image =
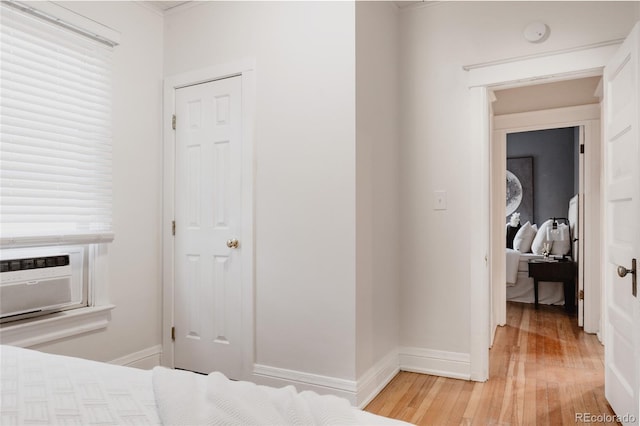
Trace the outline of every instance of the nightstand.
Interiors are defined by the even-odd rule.
[[[566,260],[551,261],[540,259],[535,259],[528,262],[529,276],[534,279],[535,308],[537,309],[538,305],[538,291],[539,281],[554,282],[562,282],[564,287],[565,309],[568,313],[574,313],[576,305],[576,287],[577,265],[574,261]]]

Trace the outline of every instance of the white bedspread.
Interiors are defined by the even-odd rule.
[[[519,251],[507,248],[506,249],[506,280],[508,285],[513,285],[516,283],[518,276],[518,270],[521,254]]]
[[[241,381],[231,381],[217,371],[206,376],[188,372],[156,367],[153,371],[153,386],[160,417],[164,425],[204,424],[209,425],[258,425],[262,424],[277,425],[293,424],[300,425],[356,425],[357,421],[353,411],[347,400],[329,395],[320,396],[314,392],[308,391],[297,393],[293,385],[278,389]]]
[[[0,426],[33,424],[48,425],[160,425],[162,420],[167,424],[339,424],[355,424],[389,426],[407,425],[407,423],[362,411],[350,406],[347,400],[331,396],[320,396],[312,392],[296,393],[294,387],[279,389],[256,385],[246,382],[231,382],[218,373],[208,376],[165,369],[143,370],[64,356],[55,355],[0,344]],[[221,411],[211,414],[212,406]],[[211,406],[211,397],[217,401]]]
[[[69,357],[48,354],[26,349],[2,345],[0,349],[0,422],[1,426],[34,424],[49,425],[160,425],[151,383],[151,372],[137,369]]]

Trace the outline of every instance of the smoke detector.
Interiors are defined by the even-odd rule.
[[[546,24],[542,22],[533,22],[526,27],[523,32],[524,37],[528,42],[535,43],[542,43],[548,38],[550,30]]]

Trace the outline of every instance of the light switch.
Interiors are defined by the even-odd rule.
[[[440,190],[434,192],[434,210],[446,210],[446,191]]]

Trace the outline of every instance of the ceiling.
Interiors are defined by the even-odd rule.
[[[161,1],[145,1],[145,3],[147,3],[151,5],[157,9],[161,11],[165,11],[181,5],[189,2],[187,1],[165,1],[159,0]]]
[[[574,106],[599,103],[599,99],[595,94],[601,76],[592,77],[561,81],[552,83],[538,84],[515,88],[494,91],[497,100],[493,104],[494,115],[500,115]]]
[[[404,8],[408,7],[425,2],[425,0],[411,1],[413,0],[404,0],[400,1],[396,1],[394,2],[398,8]]]
[[[144,2],[151,5],[155,8],[163,12],[186,3],[188,3],[192,0],[182,1],[168,1],[160,0],[156,1],[144,0]],[[407,8],[418,4],[425,3],[431,1],[419,0],[401,0],[399,1],[394,1],[396,6],[401,9]]]

